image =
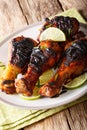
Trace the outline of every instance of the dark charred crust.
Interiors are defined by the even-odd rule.
[[[11,84],[15,82],[14,80],[5,80],[1,83],[4,85],[7,84],[5,85]]]
[[[78,31],[79,27],[79,23],[77,19],[72,17],[57,16],[56,16],[50,20],[49,18],[45,18],[45,23],[43,27],[42,28],[41,32],[46,29],[50,27],[56,27],[62,30],[65,34],[68,39],[72,38],[72,36],[76,34]]]
[[[79,60],[85,55],[87,55],[87,41],[85,40],[77,40],[79,41],[75,41],[75,43],[73,43],[68,49],[67,48],[65,52],[66,60],[65,65],[69,65],[71,62]]]
[[[32,52],[30,60],[30,64],[28,65],[33,66],[34,66],[35,70],[39,73],[43,72],[42,71],[42,68],[43,64],[47,62],[49,58],[50,57],[55,58],[57,54],[53,49],[49,48],[44,48],[44,52],[43,49],[43,47],[42,49],[39,45],[38,47],[35,47]]]
[[[56,84],[55,83],[55,82],[49,82],[50,87]]]
[[[34,65],[38,66],[42,65],[45,61],[46,59],[44,55],[42,49],[41,51],[40,47],[36,48],[34,48],[32,52],[30,62],[32,64],[36,64]]]
[[[10,86],[6,86],[8,87],[2,88],[2,92],[5,92],[7,94],[12,94],[16,93],[16,91],[15,87]]]
[[[41,47],[37,47],[33,49],[30,60],[30,64],[29,65],[33,67],[33,65],[35,69],[33,70],[39,73],[41,73],[42,69],[41,71],[41,65],[43,65],[43,64],[46,60],[46,58],[43,53],[43,51],[39,48]]]
[[[83,33],[85,32],[79,31],[71,38],[74,40],[80,39],[85,37],[86,35]]]
[[[50,48],[48,48],[47,47],[46,52],[49,56],[54,57],[57,55],[55,51]]]
[[[12,44],[12,53],[10,63],[22,68],[23,67],[26,65],[24,64],[28,62],[29,64],[30,55],[32,51],[32,49],[34,45],[34,44],[33,40],[29,38],[23,38],[25,37],[22,38],[18,40],[16,39],[17,38],[13,39]]]

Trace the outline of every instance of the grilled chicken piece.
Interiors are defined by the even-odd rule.
[[[59,42],[55,42],[50,40],[48,40],[40,42],[39,46],[33,49],[30,60],[30,64],[28,65],[28,69],[26,74],[25,74],[23,78],[19,79],[16,83],[16,89],[17,93],[20,93],[27,96],[31,96],[33,94],[33,90],[37,81],[38,80],[40,75],[47,70],[56,65],[56,64],[59,60],[62,52],[62,50],[58,43]]]
[[[9,45],[9,51],[8,60],[8,64],[5,71],[2,76],[1,79],[0,87],[2,91],[6,92],[7,94],[11,94],[16,92],[15,86],[14,81],[15,83],[15,79],[18,73],[24,73],[26,70],[26,66],[27,68],[30,59],[30,55],[32,51],[33,47],[37,45],[36,41],[32,40],[34,39],[24,37],[22,36],[14,38],[10,44]]]
[[[50,27],[55,27],[61,29],[65,34],[68,40],[69,38],[69,40],[75,37],[73,36],[78,32],[79,28],[79,23],[77,19],[72,17],[57,16],[55,16],[55,17],[51,19],[47,18],[46,17],[45,22],[41,29],[40,34],[45,30],[46,29]],[[38,37],[38,42],[39,40],[40,35]]]
[[[83,38],[86,36],[83,31],[79,31],[74,35],[73,35],[72,39],[75,40]]]
[[[52,79],[43,86],[40,89],[40,95],[45,96],[52,97],[56,95],[57,94],[59,94],[64,84],[71,79],[72,79],[80,75],[84,72],[87,67],[87,38],[85,38],[83,39],[72,42],[72,43],[71,47],[69,43],[70,48],[69,46],[65,51],[63,58],[63,59],[59,68],[57,72]]]

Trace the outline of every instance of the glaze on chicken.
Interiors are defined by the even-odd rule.
[[[36,47],[33,50],[31,54],[30,63],[29,63],[27,72],[24,76],[23,78],[19,79],[16,83],[16,89],[17,93],[23,93],[21,94],[26,95],[28,96],[32,95],[33,91],[34,88],[36,83],[39,78],[39,77],[42,73],[56,65],[56,64],[60,59],[62,51],[61,47],[59,46],[58,42],[55,42],[50,40],[46,40],[46,41],[39,42],[41,43]]]
[[[23,73],[25,72],[28,65],[30,59],[30,55],[32,51],[33,47],[37,45],[36,41],[32,40],[34,39],[24,37],[22,36],[14,38],[10,44],[9,45],[9,51],[8,60],[8,64],[5,71],[2,76],[1,79],[0,87],[2,91],[6,92],[7,94],[11,94],[16,92],[15,85],[15,79],[18,73]]]
[[[41,29],[40,34],[45,30],[46,29],[50,27],[55,27],[61,29],[65,34],[67,38],[67,39],[71,40],[70,39],[72,40],[73,39],[75,34],[77,34],[77,33],[79,29],[79,23],[77,19],[72,17],[68,17],[67,15],[67,17],[61,16],[54,16],[56,17],[51,18],[53,19],[45,18],[45,22]],[[38,37],[38,41],[40,36],[40,35]]]
[[[86,38],[72,42],[71,47],[69,43],[69,47],[65,50],[63,58],[59,68],[57,72],[52,79],[43,86],[40,89],[40,95],[45,96],[52,97],[56,95],[57,94],[59,94],[64,84],[66,84],[68,80],[72,79],[82,74],[85,70],[86,68],[87,70],[87,38]]]
[[[82,74],[87,67],[87,38],[82,38],[81,40],[81,37],[85,37],[85,34],[81,31],[79,31],[79,23],[77,19],[72,17],[56,16],[55,17],[51,19],[47,18],[45,19],[45,23],[41,29],[40,34],[46,29],[50,27],[55,27],[60,29],[65,33],[67,41],[59,43],[51,40],[39,41],[39,39],[40,35],[39,34],[38,41],[40,42],[37,46],[37,42],[30,38],[28,38],[21,36],[13,39],[9,46],[9,52],[8,63],[6,69],[1,78],[0,85],[1,90],[8,94],[11,94],[16,92],[27,96],[31,96],[33,94],[33,90],[35,86],[35,85],[39,78],[43,73],[44,72],[55,66],[59,65],[59,68],[57,72],[52,79],[49,80],[45,85],[40,88],[40,95],[45,96],[52,97],[60,93],[61,89],[62,89],[64,84],[69,80],[74,78],[77,76]],[[21,73],[25,75],[20,79],[15,82],[15,79],[19,73]],[[76,40],[74,41],[72,43],[72,40]],[[74,39],[79,39],[77,40]]]

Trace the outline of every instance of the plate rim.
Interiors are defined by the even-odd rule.
[[[43,106],[39,107],[41,106],[33,107],[35,106],[27,106],[19,105],[9,102],[5,100],[0,97],[0,101],[1,101],[11,106],[18,107],[19,108],[33,110],[37,110],[48,109],[62,106],[72,102],[78,99],[87,93],[87,89],[85,89],[82,93],[81,92],[79,96],[79,94],[74,97],[71,99],[71,97],[68,101],[66,98],[66,103],[64,100],[62,104],[61,103],[57,104],[58,103],[55,104]],[[86,90],[86,91],[85,92],[85,90]]]
[[[39,22],[28,25],[27,25],[24,27],[16,31],[15,31],[7,36],[1,41],[0,42],[0,47],[7,41],[12,37],[13,37],[18,34],[22,32],[23,31],[27,30],[29,28],[40,25],[44,22],[43,21],[39,21]]]

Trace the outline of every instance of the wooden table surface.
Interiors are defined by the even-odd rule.
[[[41,21],[43,18],[51,16],[71,8],[74,7],[75,7],[78,9],[85,19],[87,19],[87,0],[0,0],[0,38],[2,39],[13,32],[18,30],[21,28],[25,27],[26,25],[34,23],[38,21]],[[63,111],[38,122],[30,126],[23,128],[23,130],[87,130],[87,102],[84,102],[67,109]]]

